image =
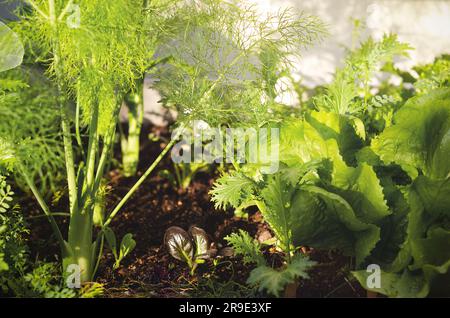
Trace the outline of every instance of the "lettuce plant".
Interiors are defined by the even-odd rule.
[[[448,237],[448,185],[449,171],[448,124],[449,100],[448,89],[435,90],[396,105],[388,98],[366,95],[368,82],[374,70],[378,69],[379,63],[391,59],[394,54],[404,54],[408,46],[397,42],[392,35],[379,42],[369,41],[351,55],[345,68],[337,72],[336,78],[326,92],[314,100],[319,111],[308,109],[298,118],[285,120],[277,125],[280,129],[280,170],[271,176],[260,174],[258,165],[243,164],[219,178],[211,192],[213,200],[218,208],[233,207],[238,214],[250,206],[256,206],[277,236],[275,245],[287,254],[304,245],[319,249],[340,249],[344,254],[355,257],[355,276],[364,287],[392,297],[423,297],[429,295],[448,295],[449,260],[446,252],[450,248]],[[380,288],[369,288],[365,282],[370,274],[365,269],[368,264],[379,264],[382,270]],[[387,114],[379,130],[368,130],[373,114],[367,107],[378,102],[377,107]],[[242,254],[242,234],[229,242]],[[258,283],[266,287],[274,278],[268,274]],[[247,252],[257,265],[258,254]],[[355,81],[365,87],[361,96]]]
[[[385,164],[395,163],[408,173],[412,181],[407,187],[390,189],[389,193],[394,203],[395,214],[386,221],[385,230],[379,244],[372,254],[372,262],[382,263],[381,289],[376,291],[394,297],[403,297],[446,296],[450,295],[449,283],[450,275],[450,229],[449,225],[450,215],[448,198],[450,193],[449,180],[450,167],[448,159],[450,152],[450,144],[448,138],[450,131],[450,89],[442,88],[411,99],[394,115],[394,124],[377,137],[371,145],[373,150]],[[367,272],[359,271],[354,274],[364,286]]]
[[[378,264],[382,267],[381,288],[371,289],[389,296],[407,297],[448,294],[449,259],[448,220],[448,181],[450,171],[448,166],[449,102],[448,88],[431,92],[427,95],[410,99],[393,117],[394,124],[373,140],[369,148],[365,147],[350,119],[346,116],[323,111],[307,113],[305,117],[286,121],[281,125],[280,146],[281,169],[273,175],[255,179],[254,167],[246,165],[219,178],[211,194],[218,207],[232,206],[239,211],[255,204],[277,236],[276,246],[289,252],[289,246],[297,247],[305,245],[320,249],[338,249],[347,255],[355,257],[355,275],[365,288],[368,274],[364,268],[369,264]],[[356,160],[352,166],[343,159],[348,155]],[[410,177],[399,178],[398,168]],[[271,277],[266,277],[266,285]]]

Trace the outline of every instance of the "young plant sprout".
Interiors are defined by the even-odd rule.
[[[190,227],[188,232],[177,226],[174,226],[167,229],[164,236],[164,244],[170,255],[176,259],[186,263],[190,270],[190,274],[193,275],[198,265],[204,263],[206,259],[210,258],[211,253],[210,250],[210,241],[207,234],[203,229],[193,226]]]

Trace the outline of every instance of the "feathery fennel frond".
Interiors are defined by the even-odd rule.
[[[75,97],[80,90],[83,98],[80,102],[82,113],[82,123],[87,126],[95,107],[99,107],[99,131],[101,135],[105,134],[124,94],[133,86],[137,78],[141,78],[144,71],[146,58],[150,57],[145,45],[146,23],[142,9],[142,1],[138,0],[125,1],[87,0],[77,1],[80,17],[79,25],[73,25],[65,22],[69,14],[64,15],[64,10],[70,1],[57,0],[53,1],[55,14],[58,18],[54,22],[50,16],[48,1],[36,0],[35,5],[44,15],[35,10],[30,11],[25,8],[20,12],[22,20],[16,24],[15,30],[20,34],[28,45],[32,57],[46,62],[49,66],[48,72],[59,84],[64,83],[63,90]],[[81,88],[79,82],[84,83]]]
[[[274,116],[267,116],[274,103],[272,98],[265,102],[265,96],[270,95],[276,81],[272,75],[282,76],[283,71],[289,67],[293,58],[300,55],[301,49],[322,36],[324,28],[318,19],[289,9],[275,13],[261,19],[255,8],[246,6],[240,7],[226,2],[214,0],[196,1],[197,5],[186,7],[186,19],[182,28],[178,33],[159,48],[157,52],[157,57],[170,57],[170,63],[155,69],[153,73],[158,80],[156,86],[161,91],[165,105],[174,108],[179,112],[179,120],[201,119],[213,125],[259,125]]]
[[[379,71],[384,64],[393,61],[394,57],[399,56],[408,56],[408,51],[412,49],[409,45],[398,41],[395,34],[383,35],[382,40],[376,41],[370,38],[361,44],[360,48],[350,52],[345,62],[345,66],[341,69],[337,70],[334,81],[328,86],[326,95],[317,96],[314,100],[316,106],[321,109],[344,115],[357,114],[366,111],[369,95],[369,83],[375,72]],[[356,99],[361,95],[364,97],[364,101]]]

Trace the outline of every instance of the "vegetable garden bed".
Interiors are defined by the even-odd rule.
[[[242,265],[241,258],[231,255],[220,257],[216,265],[211,261],[199,268],[196,276],[192,277],[184,264],[170,257],[163,244],[164,231],[171,226],[180,226],[184,228],[194,225],[204,228],[218,246],[228,246],[223,238],[240,229],[244,229],[256,238],[267,238],[273,235],[269,228],[258,211],[254,211],[246,218],[235,217],[232,211],[225,212],[215,209],[208,193],[218,175],[203,173],[199,174],[188,188],[182,191],[157,174],[147,181],[128,204],[124,211],[113,224],[119,237],[132,232],[137,243],[135,249],[118,270],[111,270],[115,260],[111,253],[106,254],[99,269],[98,281],[105,286],[104,297],[260,297],[265,295],[244,285],[252,267]],[[311,250],[306,253],[322,265],[310,272],[311,279],[301,283],[297,293],[297,297],[365,297],[366,293],[357,282],[348,280],[350,259],[336,252]],[[43,237],[51,237],[51,228],[44,218],[30,219],[30,241],[32,255],[48,261],[56,261],[58,253],[58,247],[53,240],[44,240]],[[126,192],[135,179],[123,177],[118,169],[109,173],[109,183],[113,189],[109,205],[113,206]],[[140,174],[147,161],[157,156],[160,144],[143,139],[142,161],[138,170]],[[33,201],[22,204],[32,215],[40,215],[39,207]],[[168,137],[167,129],[152,128],[147,132]],[[266,249],[266,255],[274,261],[281,261],[274,250]],[[171,161],[167,158],[158,170],[171,169]],[[120,153],[115,157],[120,158]]]
[[[8,297],[326,297],[450,297],[450,56],[444,54],[428,64],[405,71],[398,69],[395,62],[408,59],[412,47],[391,33],[378,38],[360,38],[361,22],[354,23],[353,43],[330,83],[313,88],[306,87],[292,75],[292,60],[301,57],[301,52],[327,35],[327,27],[316,17],[288,9],[261,17],[253,6],[235,5],[223,0],[150,0],[27,0],[17,9],[18,20],[0,24],[0,255],[0,295]],[[143,87],[146,82],[161,95],[161,104],[177,114],[168,127],[156,127],[145,122]],[[287,92],[298,97],[296,105],[288,105],[281,97]]]

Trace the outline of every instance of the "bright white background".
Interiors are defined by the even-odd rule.
[[[341,63],[344,55],[343,45],[350,46],[351,42],[352,27],[351,18],[357,18],[366,21],[366,31],[364,35],[371,35],[375,38],[381,37],[384,32],[390,32],[397,33],[401,41],[407,42],[416,49],[411,52],[411,61],[402,60],[397,64],[402,68],[407,68],[418,62],[425,63],[432,62],[435,56],[444,53],[450,53],[450,1],[446,0],[246,0],[258,6],[260,12],[275,11],[287,7],[294,7],[320,17],[328,26],[330,35],[320,44],[304,52],[303,58],[297,65],[295,72],[298,76],[302,76],[304,84],[311,85],[320,84],[330,81],[336,66]]]

